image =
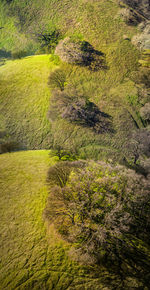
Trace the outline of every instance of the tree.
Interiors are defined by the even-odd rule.
[[[47,206],[47,215],[62,235],[69,241],[76,244],[77,249],[80,250],[80,254],[86,254],[95,261],[99,262],[103,256],[118,262],[118,266],[124,259],[131,260],[136,270],[136,265],[141,266],[141,260],[136,260],[135,255],[140,258],[145,255],[143,243],[149,243],[150,223],[149,217],[150,211],[150,198],[149,194],[150,186],[149,182],[142,175],[138,175],[133,171],[121,166],[114,166],[101,162],[91,162],[77,171],[72,168],[62,187],[58,185],[51,189],[49,199]]]
[[[68,38],[70,37],[66,37],[66,38],[60,41],[56,47],[55,52],[56,56],[58,54],[62,61],[69,63],[78,65],[83,66],[87,66],[90,70],[95,71],[97,71],[101,69],[105,69],[107,68],[106,64],[105,55],[100,51],[95,50],[91,44],[86,41],[74,38],[74,37]]]
[[[143,119],[143,120],[148,121],[150,122],[150,102],[146,103],[140,110],[140,113]]]
[[[111,117],[107,114],[103,112],[101,112],[97,106],[86,97],[78,94],[75,89],[70,89],[66,88],[65,90],[53,90],[50,103],[49,117],[51,121],[53,121],[60,117],[74,123],[79,124],[83,126],[92,128],[96,133],[113,132],[112,125],[110,121]],[[60,83],[59,78],[58,81],[59,85]],[[63,85],[60,86],[63,87]]]
[[[48,80],[48,84],[51,88],[55,89],[53,88],[57,88],[61,90],[62,92],[64,89],[66,81],[66,77],[65,72],[61,69],[56,69],[55,71],[51,72]]]
[[[133,132],[129,139],[125,145],[125,146],[127,150],[127,154],[134,159],[134,164],[136,164],[140,157],[141,156],[145,156],[149,158],[150,156],[150,131],[144,128],[145,129],[139,129]]]
[[[41,47],[47,47],[49,50],[49,52],[53,52],[61,37],[61,35],[59,31],[55,29],[49,30],[45,30],[43,29],[42,31],[35,33],[35,36],[40,43],[41,45]]]

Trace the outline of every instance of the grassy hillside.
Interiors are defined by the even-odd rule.
[[[56,67],[49,60],[49,55],[40,55],[42,56],[27,57],[21,60],[9,61],[4,65],[0,67],[0,114],[1,130],[5,131],[9,135],[15,140],[20,143],[21,147],[34,149],[41,148],[48,148],[50,141],[50,124],[46,117],[49,106],[50,91],[47,85],[48,73]]]
[[[118,45],[122,46],[122,55],[119,48],[114,48],[113,54],[108,51],[108,55],[106,54],[108,69],[103,71],[93,72],[89,71],[88,68],[73,66],[61,63],[58,65],[67,73],[67,84],[73,86],[81,94],[86,96],[98,106],[100,110],[112,116],[113,134],[95,134],[91,129],[72,124],[66,121],[60,120],[51,127],[47,117],[47,113],[49,108],[50,90],[47,84],[49,73],[57,67],[50,59],[50,55],[33,56],[22,58],[21,60],[7,61],[4,65],[0,67],[0,93],[1,97],[0,102],[0,112],[1,130],[5,131],[10,136],[24,148],[32,149],[49,148],[52,142],[51,133],[55,144],[59,144],[66,149],[81,149],[80,153],[82,157],[88,157],[99,158],[104,155],[103,151],[110,151],[105,154],[110,155],[120,148],[129,131],[135,127],[135,121],[140,128],[142,124],[136,112],[140,106],[138,102],[138,92],[134,82],[128,77],[132,71],[137,68],[138,53],[132,45],[122,40]],[[136,99],[137,103],[133,105],[128,102],[130,96]],[[120,64],[116,65],[117,59],[118,56]],[[115,59],[111,56],[115,54]],[[118,133],[120,137],[118,143]]]
[[[107,269],[102,266],[84,266],[72,261],[68,254],[69,244],[65,243],[55,231],[53,226],[45,225],[42,216],[48,194],[45,180],[49,166],[54,165],[55,159],[49,158],[49,151],[39,149],[59,149],[67,154],[72,153],[82,159],[109,160],[117,162],[124,162],[128,165],[138,160],[138,146],[143,146],[141,139],[132,154],[128,146],[130,140],[136,146],[136,140],[132,139],[132,133],[148,125],[149,120],[144,122],[140,115],[140,109],[144,104],[149,102],[148,85],[148,76],[149,54],[148,50],[143,55],[132,43],[132,38],[138,31],[138,27],[127,25],[120,16],[119,0],[59,0],[0,0],[0,143],[11,140],[19,144],[19,149],[32,150],[0,155],[0,217],[1,223],[0,232],[1,238],[0,245],[2,256],[0,263],[0,289],[90,289],[139,289],[140,282],[131,277],[126,277],[124,282],[114,271],[115,265],[109,265]],[[65,76],[64,93],[68,91],[73,100],[79,96],[97,108],[102,115],[108,118],[111,124],[111,130],[97,131],[91,126],[64,118],[61,114],[52,120],[48,120],[48,110],[50,115],[52,104],[56,108],[55,103],[56,92],[48,84],[49,75],[58,68]],[[54,39],[53,50],[49,43],[43,41],[43,36],[53,33],[59,36],[59,40],[69,37],[75,41],[82,40],[89,43],[98,54],[103,56],[106,63],[105,67],[93,70],[86,66],[62,62],[59,58],[54,56],[54,47],[58,40]],[[149,155],[148,141],[144,139],[146,146]],[[11,57],[23,54],[18,59]],[[58,96],[61,95],[62,91],[57,91]],[[71,95],[73,89],[75,94]]]
[[[140,121],[137,116],[135,110],[128,102],[127,96],[137,96],[137,90],[134,83],[128,79],[122,82],[123,72],[118,73],[118,68],[114,65],[107,71],[100,71],[91,73],[87,68],[83,68],[59,63],[60,67],[66,71],[68,85],[72,85],[81,93],[89,97],[92,101],[98,105],[101,110],[109,114],[113,117],[113,126],[116,131],[114,134],[95,134],[91,129],[72,124],[66,121],[60,120],[54,123],[52,128],[48,120],[47,113],[49,108],[50,90],[47,85],[49,73],[58,67],[51,61],[49,55],[41,55],[39,56],[26,57],[19,60],[7,61],[4,65],[0,67],[0,121],[1,131],[5,131],[8,137],[10,137],[20,145],[20,147],[31,149],[48,148],[52,142],[52,133],[55,144],[59,144],[67,149],[82,148],[80,153],[84,158],[85,155],[97,157],[104,147],[105,152],[107,146],[110,153],[111,143],[114,144],[119,133],[123,131],[120,143],[124,141],[123,139],[127,132],[126,128],[134,128],[134,118],[141,127]],[[136,66],[136,54],[129,62],[130,66]],[[126,46],[126,55],[132,47]],[[123,118],[117,118],[123,113]],[[112,145],[112,151],[117,150]],[[122,128],[122,123],[127,126]]]
[[[112,119],[113,134],[95,134],[91,129],[82,127],[78,125],[71,124],[65,120],[59,120],[51,124],[51,130],[47,118],[47,113],[49,105],[49,98],[50,94],[48,90],[47,83],[49,73],[57,67],[51,62],[49,62],[49,56],[45,55],[30,57],[15,61],[10,61],[0,67],[1,90],[0,88],[1,100],[1,120],[3,129],[7,131],[13,138],[23,146],[30,149],[41,148],[48,148],[52,142],[68,150],[77,150],[81,157],[100,158],[111,158],[112,155],[119,155],[125,140],[129,138],[129,133],[134,129],[143,127],[139,114],[139,109],[143,103],[139,99],[138,89],[132,77],[133,73],[139,68],[139,64],[140,52],[132,45],[131,40],[132,36],[137,32],[137,28],[125,24],[119,15],[120,8],[117,1],[60,1],[56,5],[56,1],[21,1],[15,0],[8,3],[0,1],[3,8],[1,15],[1,24],[4,28],[0,32],[0,39],[3,52],[19,50],[24,49],[30,54],[38,50],[42,51],[41,43],[36,36],[40,33],[48,33],[53,30],[59,31],[62,38],[69,36],[86,40],[97,50],[105,54],[107,69],[92,72],[85,67],[74,66],[61,63],[59,65],[65,72],[67,76],[67,85],[75,87],[77,92],[82,95],[87,97],[98,106],[101,111],[110,115]],[[21,46],[17,40],[9,47],[14,28],[16,31],[16,35],[20,34]],[[9,26],[10,34],[6,33]],[[53,137],[53,142],[50,134],[50,130]]]
[[[0,186],[1,190],[0,205],[0,218],[1,222],[0,231],[1,238],[0,243],[1,254],[0,269],[0,289],[63,289],[104,289],[105,285],[110,290],[114,283],[120,286],[120,280],[116,280],[116,276],[108,272],[108,270],[103,268],[98,269],[90,267],[83,267],[72,261],[68,258],[67,253],[68,246],[57,236],[53,228],[49,228],[48,239],[46,236],[46,229],[43,222],[42,215],[47,196],[47,190],[45,182],[48,167],[54,163],[54,160],[49,160],[48,151],[40,150],[42,151],[30,151],[6,154],[0,155]]]
[[[66,0],[57,2],[52,0],[45,0],[43,4],[43,0],[31,1],[28,0],[24,1],[15,0],[9,1],[5,1],[1,0],[0,3],[1,10],[0,17],[0,26],[4,27],[0,34],[0,41],[3,49],[10,50],[26,49],[27,51],[31,50],[31,52],[36,50],[40,45],[35,37],[37,33],[42,32],[49,31],[54,28],[58,29],[62,35],[68,35],[74,33],[81,33],[92,42],[97,48],[101,46],[106,46],[112,43],[116,43],[120,38],[122,33],[126,33],[126,26],[123,22],[120,17],[117,17],[119,9],[118,0],[108,1],[103,0],[99,1],[73,0],[74,1]],[[133,29],[128,29],[128,37],[132,36]],[[15,41],[17,36],[17,42]]]
[[[4,27],[0,32],[0,40],[3,53],[10,51],[16,51],[24,49],[30,54],[38,50],[42,51],[41,43],[36,36],[40,33],[48,33],[53,30],[59,31],[62,38],[69,36],[86,40],[97,50],[105,54],[107,69],[91,72],[88,68],[84,67],[74,66],[61,63],[59,65],[65,72],[67,76],[67,85],[75,87],[79,94],[87,97],[98,106],[101,111],[110,115],[112,121],[113,133],[101,134],[95,134],[91,129],[72,124],[65,120],[59,120],[50,125],[47,119],[47,113],[49,105],[49,99],[50,93],[47,86],[47,82],[50,71],[56,68],[55,64],[49,61],[49,56],[45,55],[22,58],[21,60],[9,61],[4,65],[0,67],[0,76],[1,84],[0,92],[1,96],[0,107],[2,128],[24,147],[32,149],[43,148],[47,148],[52,144],[58,144],[62,147],[73,151],[77,150],[81,157],[100,158],[104,158],[119,155],[125,140],[129,138],[129,133],[134,129],[143,127],[139,114],[139,109],[143,103],[139,99],[138,89],[132,77],[133,73],[139,68],[139,64],[140,52],[132,45],[131,40],[132,36],[137,32],[137,28],[125,24],[119,15],[120,8],[117,1],[60,1],[56,5],[56,1],[34,1],[20,1],[16,0],[7,2],[0,1],[2,7],[1,18],[1,26]],[[9,47],[14,28],[21,40],[21,46],[17,40]],[[7,26],[10,31],[9,36],[7,32]],[[53,137],[52,141],[51,133]]]

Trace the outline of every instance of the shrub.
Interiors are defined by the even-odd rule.
[[[56,165],[55,165],[48,170],[47,182],[50,186],[53,185],[59,185],[61,187],[65,186],[66,183],[68,179],[68,177],[70,173],[71,167],[70,168],[70,163],[68,162],[58,162],[60,163],[56,163]]]
[[[91,51],[93,51],[93,49],[91,45],[87,43],[87,45],[85,45],[85,42],[79,41],[74,41],[68,37],[63,40],[60,41],[56,48],[55,53],[57,56],[58,54],[62,61],[70,63],[79,64],[85,64],[89,63],[91,54]]]

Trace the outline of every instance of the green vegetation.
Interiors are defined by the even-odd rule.
[[[42,214],[47,196],[47,189],[45,182],[48,167],[54,163],[53,159],[49,159],[48,151],[33,151],[5,154],[0,156],[0,169],[1,199],[0,212],[1,226],[0,230],[1,236],[1,251],[0,278],[1,284],[0,289],[34,289],[46,287],[45,289],[55,287],[59,289],[64,289],[74,281],[79,279],[83,275],[84,271],[70,261],[65,253],[66,245],[54,234],[54,230],[51,229],[50,241],[49,245],[46,236],[46,230],[42,218]]]
[[[0,211],[1,226],[0,230],[2,259],[0,261],[0,289],[79,289],[148,289],[149,277],[149,243],[148,239],[149,227],[149,186],[148,181],[150,173],[150,112],[149,83],[150,79],[149,66],[149,48],[142,51],[136,48],[149,47],[148,33],[149,25],[146,21],[148,14],[147,7],[140,0],[141,6],[134,1],[103,0],[99,1],[89,0],[65,0],[61,1],[51,0],[0,0],[0,153],[5,153],[0,156],[0,184],[2,189]],[[140,32],[136,25],[144,20],[140,27],[144,34],[134,35]],[[24,151],[8,153],[22,149],[38,151]],[[129,169],[113,163],[125,165]],[[42,217],[46,218],[45,225]]]
[[[79,260],[85,263],[104,265],[114,265],[117,273],[122,277],[122,284],[127,277],[137,278],[137,283],[143,283],[143,286],[149,286],[149,269],[150,265],[149,244],[149,219],[150,209],[149,182],[141,175],[137,174],[132,170],[127,169],[122,166],[116,166],[102,162],[88,162],[77,161],[75,162],[61,162],[49,168],[48,177],[48,183],[50,187],[50,192],[45,211],[45,216],[49,223],[53,223],[60,234],[68,241],[72,243]]]
[[[68,255],[68,244],[63,241],[55,231],[53,226],[48,227],[48,234],[46,237],[46,228],[43,223],[42,214],[47,197],[47,187],[45,183],[48,167],[54,164],[54,159],[49,159],[49,152],[43,150],[39,151],[32,151],[4,154],[0,156],[0,182],[1,186],[0,209],[0,215],[1,225],[0,230],[1,238],[0,242],[1,250],[0,273],[1,289],[71,289],[97,289],[106,287],[111,290],[114,283],[119,286],[121,282],[120,278],[114,274],[110,266],[110,271],[104,267],[91,267],[78,265],[76,262],[72,262]],[[126,281],[131,286],[135,281]]]
[[[31,149],[40,148],[56,148],[58,145],[66,151],[76,152],[84,158],[105,159],[113,158],[118,160],[118,157],[122,151],[122,146],[124,139],[129,138],[129,133],[134,129],[143,127],[139,112],[140,108],[143,104],[139,103],[136,110],[128,100],[128,96],[138,96],[139,92],[135,81],[131,80],[133,72],[138,69],[140,53],[132,44],[130,40],[132,36],[136,33],[136,27],[131,27],[126,25],[118,14],[119,8],[117,2],[105,1],[94,1],[90,2],[80,1],[70,1],[66,0],[56,5],[55,1],[46,0],[43,5],[42,0],[25,2],[16,0],[6,4],[0,4],[7,9],[2,12],[1,34],[0,39],[3,51],[14,51],[14,53],[24,50],[31,55],[34,52],[40,53],[40,50],[47,46],[55,47],[60,38],[70,37],[73,41],[79,41],[85,44],[89,43],[97,53],[102,53],[105,57],[106,65],[106,69],[102,68],[97,70],[98,59],[91,64],[91,68],[62,63],[58,57],[54,55],[50,56],[50,63],[48,56],[39,56],[21,59],[21,61],[7,63],[0,68],[1,78],[7,80],[5,84],[2,82],[1,112],[4,107],[6,99],[11,95],[11,104],[3,111],[2,116],[3,129],[12,134],[13,139],[23,147]],[[80,124],[74,124],[60,118],[49,125],[47,118],[48,105],[50,93],[47,87],[48,74],[50,74],[50,87],[75,88],[77,95],[82,95],[92,102],[103,112],[111,116],[113,132],[106,132],[102,135],[94,132],[89,128],[80,126]],[[27,40],[25,45],[18,47],[8,47],[6,42],[5,27],[8,25],[11,37],[13,33],[9,23],[10,19],[14,21],[16,32]],[[128,39],[124,38],[124,31],[128,30]],[[6,15],[10,15],[7,25],[4,22],[4,18],[7,22]],[[21,110],[16,110],[17,106],[21,101]],[[58,78],[58,71],[62,73],[63,80],[60,80],[60,73]],[[16,69],[15,74],[13,68],[15,64]],[[29,81],[29,74],[33,74],[32,75]],[[30,97],[30,103],[26,100]],[[11,87],[7,82],[11,83]],[[6,84],[8,88],[6,91]]]
[[[27,57],[20,60],[11,61],[7,61],[7,63],[0,68],[0,114],[1,130],[6,131],[7,135],[19,143],[21,147],[34,149],[41,148],[49,148],[51,140],[50,135],[50,125],[47,117],[47,113],[49,105],[50,92],[47,84],[49,72],[57,67],[53,63],[49,61],[49,55],[40,55],[42,56]]]

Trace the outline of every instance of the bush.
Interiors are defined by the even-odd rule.
[[[77,152],[72,152],[72,150],[64,150],[63,147],[60,146],[56,144],[53,144],[52,149],[50,152],[50,157],[58,157],[58,160],[66,161],[69,160],[67,161],[72,161],[77,160]]]
[[[57,56],[58,54],[61,59],[61,60],[68,63],[81,64],[88,64],[90,60],[91,56],[91,53],[93,50],[92,46],[89,44],[85,45],[85,42],[79,41],[74,41],[70,38],[68,37],[63,40],[60,41],[56,48],[55,53]]]

